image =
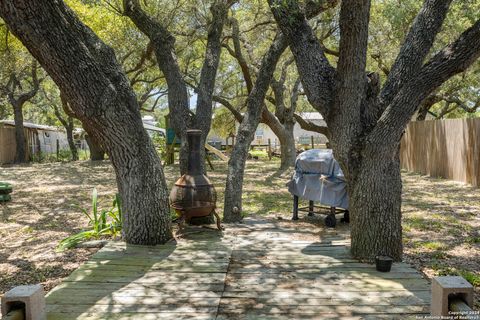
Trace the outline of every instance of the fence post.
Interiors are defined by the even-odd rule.
[[[311,145],[312,149],[315,149],[314,140],[314,136],[311,136]]]
[[[57,162],[59,159],[59,141],[60,140],[56,139],[56,150]]]
[[[271,141],[270,137],[269,139],[268,137],[268,156],[270,161],[272,157]]]

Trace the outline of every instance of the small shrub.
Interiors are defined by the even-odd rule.
[[[68,249],[75,247],[78,243],[93,239],[97,239],[103,236],[114,237],[120,235],[122,228],[122,218],[121,203],[119,194],[116,194],[111,206],[109,209],[99,210],[98,205],[98,194],[95,187],[92,192],[92,212],[90,213],[85,208],[80,208],[81,212],[89,219],[89,229],[80,232],[64,239],[59,243],[58,250],[62,251]]]

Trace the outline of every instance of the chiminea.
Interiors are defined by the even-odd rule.
[[[201,147],[200,143],[201,139],[201,130],[187,130],[187,135],[189,150],[187,173],[178,179],[172,189],[170,195],[170,203],[172,208],[174,208],[179,215],[180,228],[183,229],[183,225],[185,221],[189,221],[193,217],[204,217],[209,215],[213,212],[216,218],[218,230],[221,230],[220,220],[218,215],[215,211],[217,197],[215,188],[208,178],[204,175],[201,169],[200,157]]]

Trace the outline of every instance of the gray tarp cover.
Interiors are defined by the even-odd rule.
[[[319,202],[324,205],[348,209],[348,200],[346,182],[342,171],[337,161],[335,160],[331,149],[312,149],[302,153],[296,157],[295,172],[292,177],[291,181],[287,183],[288,189],[290,193],[304,199]]]

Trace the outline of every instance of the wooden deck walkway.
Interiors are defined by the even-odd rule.
[[[195,229],[178,242],[156,247],[133,246],[122,243],[111,243],[102,249],[47,295],[48,319],[258,319],[405,319],[429,313],[430,285],[421,275],[408,265],[402,263],[394,264],[391,273],[380,273],[375,271],[374,266],[357,262],[350,257],[348,247],[349,241],[343,237],[333,234],[320,237],[316,226],[311,226],[306,230],[298,230],[298,225],[288,221],[271,221],[246,219],[246,224],[231,226],[221,235],[218,231]]]

